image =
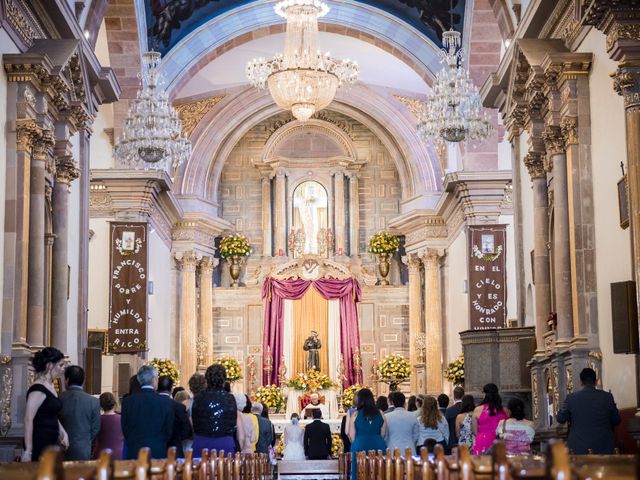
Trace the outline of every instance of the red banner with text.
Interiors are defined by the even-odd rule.
[[[506,328],[506,225],[501,225],[469,226],[469,290],[470,312],[470,329],[475,330],[498,328]]]
[[[110,222],[110,295],[108,333],[108,353],[135,353],[145,351],[147,347],[147,269],[148,259],[147,236],[147,222]]]

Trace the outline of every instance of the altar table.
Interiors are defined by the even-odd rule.
[[[277,435],[283,434],[285,427],[290,424],[290,419],[271,419],[274,428]],[[341,419],[331,419],[327,420],[322,420],[329,425],[332,433],[340,433]],[[307,420],[300,420],[299,425],[303,427],[307,425],[314,420],[309,419]]]
[[[296,413],[300,414],[299,399],[307,393],[300,390],[286,389],[285,392],[287,396],[287,401],[285,413],[287,421],[289,420],[292,413]],[[328,407],[330,419],[338,419],[338,405],[336,393],[334,390],[328,389],[318,391],[318,393],[321,397],[324,396],[325,400],[325,405]]]

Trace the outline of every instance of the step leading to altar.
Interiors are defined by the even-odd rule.
[[[278,461],[278,478],[289,480],[331,480],[338,479],[338,460],[306,460],[302,461]]]

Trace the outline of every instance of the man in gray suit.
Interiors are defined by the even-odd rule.
[[[614,427],[620,423],[621,419],[612,394],[595,388],[597,379],[595,371],[590,368],[584,368],[580,374],[580,379],[583,386],[582,390],[567,395],[563,405],[557,415],[557,421],[562,424],[569,422],[568,448],[575,454],[588,454],[590,449],[593,454],[612,454],[615,448]]]
[[[395,409],[390,413],[385,413],[385,417],[387,424],[387,433],[386,438],[387,448],[392,450],[399,448],[403,455],[406,448],[411,448],[413,456],[416,454],[415,444],[418,437],[418,422],[414,412],[408,412],[405,408],[405,395],[401,392],[392,392],[391,399]]]
[[[91,456],[92,441],[100,430],[100,409],[99,400],[83,391],[82,385],[85,379],[85,371],[79,366],[73,365],[65,368],[65,391],[61,393],[59,397],[62,404],[62,409],[59,414],[59,418],[69,437],[69,447],[65,454],[65,460],[89,460]]]

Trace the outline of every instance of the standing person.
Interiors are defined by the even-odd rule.
[[[496,430],[499,422],[509,417],[502,405],[502,399],[495,384],[489,383],[483,387],[484,398],[480,405],[474,409],[472,417],[472,431],[475,437],[474,447],[472,453],[476,455],[484,454],[490,450],[496,437]]]
[[[284,449],[283,460],[288,461],[296,461],[305,460],[305,453],[303,441],[304,431],[299,425],[299,416],[296,412],[291,415],[291,423],[284,428],[284,443],[285,447]]]
[[[245,400],[245,406],[242,411],[243,416],[245,417],[245,421],[248,419],[251,423],[251,429],[253,433],[250,444],[251,444],[249,453],[255,452],[259,434],[259,426],[258,421],[256,416],[251,413],[252,403],[248,395],[244,394]]]
[[[348,434],[347,430],[349,425],[349,419],[356,411],[357,400],[358,392],[356,391],[353,396],[352,405],[347,411],[343,417],[341,421],[340,434],[343,444],[343,452],[351,452],[351,441]]]
[[[445,412],[445,418],[448,423],[450,432],[448,446],[449,444],[449,451],[456,446],[457,446],[458,440],[456,433],[455,425],[457,416],[460,412],[461,404],[462,397],[464,396],[464,389],[460,386],[456,386],[453,391],[454,404],[447,408]]]
[[[414,412],[416,411],[418,407],[416,402],[417,398],[415,395],[411,395],[408,399],[407,404],[407,408],[406,408],[408,412]]]
[[[356,480],[357,473],[356,466],[356,455],[358,451],[382,450],[386,450],[386,444],[383,437],[386,436],[387,430],[386,421],[381,411],[376,407],[374,397],[372,391],[366,387],[358,391],[356,409],[356,411],[350,416],[348,425],[347,432],[351,441],[352,465],[351,469],[352,475],[352,479]]]
[[[444,417],[447,408],[448,408],[450,400],[449,396],[443,393],[441,393],[437,398],[438,407],[439,407],[440,412]]]
[[[466,445],[472,448],[475,440],[472,430],[472,418],[475,407],[475,401],[473,395],[463,395],[460,405],[460,413],[456,416],[455,426],[456,436],[458,440],[457,445]]]
[[[247,404],[247,395],[240,393],[233,393],[236,403],[237,410],[239,414],[239,421],[242,423],[243,435],[242,441],[238,440],[236,432],[236,450],[242,453],[253,453],[254,451],[253,445],[257,440],[258,432],[254,425],[253,420],[250,416],[243,413]]]
[[[96,439],[93,457],[97,459],[101,451],[107,448],[111,450],[113,460],[122,460],[124,437],[122,431],[120,414],[116,413],[115,408],[117,404],[115,396],[110,392],[105,392],[100,395],[99,399],[100,407],[103,413],[100,418],[100,428]]]
[[[417,441],[418,448],[424,446],[427,440],[431,439],[437,443],[445,447],[448,441],[449,433],[448,424],[438,407],[437,400],[431,396],[424,397],[424,401],[418,418]]]
[[[63,407],[52,382],[63,374],[65,362],[63,352],[53,347],[47,347],[35,353],[32,359],[32,364],[36,377],[34,382],[27,392],[27,399],[24,418],[24,427],[25,431],[24,438],[25,449],[22,455],[22,462],[37,461],[46,447],[59,444],[64,448],[68,447],[69,443],[68,435],[58,419],[58,414]]]
[[[387,397],[388,403],[387,402],[388,407],[386,411],[383,412],[385,415],[394,411],[395,407],[394,408],[393,398],[396,392],[392,390]]]
[[[185,406],[181,403],[175,401],[171,396],[173,385],[173,381],[171,377],[167,375],[159,376],[158,385],[158,393],[165,401],[173,412],[173,432],[168,443],[168,447],[176,447],[176,453],[179,458],[184,458],[183,442],[191,438],[193,434],[191,423]]]
[[[252,402],[251,413],[256,416],[258,423],[258,437],[256,445],[256,453],[263,453],[267,454],[273,438],[272,427],[271,422],[266,418],[262,416],[263,408],[262,404],[258,402]]]
[[[313,421],[307,425],[304,431],[304,437],[303,441],[305,454],[309,460],[325,460],[331,455],[332,440],[330,428],[328,424],[322,422],[322,412],[318,409],[312,410]]]
[[[168,403],[156,393],[158,382],[158,371],[152,365],[144,365],[138,370],[137,378],[141,388],[141,393],[130,395],[123,399],[122,406],[121,423],[126,442],[126,459],[136,459],[140,448],[149,447],[153,458],[166,458],[167,446],[173,431],[174,414]]]
[[[276,439],[275,427],[269,418],[269,411],[267,406],[265,403],[261,403],[262,407],[262,411],[261,416],[267,420],[268,420],[271,427],[272,435],[271,447],[275,447]]]
[[[207,386],[206,380],[204,375],[200,373],[195,373],[188,379],[188,387],[191,394],[191,398],[193,399],[202,391],[206,390]],[[191,414],[191,408],[193,402],[191,402],[187,410],[190,416]]]
[[[509,400],[507,408],[510,413],[510,417],[499,422],[496,433],[498,437],[504,440],[507,452],[507,454],[518,455],[531,453],[531,442],[533,441],[535,434],[533,423],[525,418],[525,406],[522,400],[514,397]]]
[[[422,394],[418,394],[416,397],[416,407],[417,407],[415,411],[416,418],[419,418],[421,412],[425,397],[426,396]]]
[[[66,390],[60,394],[59,398],[62,403],[62,408],[59,417],[69,437],[69,447],[65,453],[65,460],[76,461],[90,460],[91,456],[91,445],[100,428],[100,407],[99,400],[83,391],[82,386],[85,380],[85,372],[79,365],[67,366],[64,373]]]
[[[235,397],[223,389],[223,385],[227,378],[225,368],[219,364],[213,364],[206,369],[205,376],[207,388],[199,393],[192,401],[192,420],[194,433],[193,450],[199,454],[203,448],[231,453],[235,451],[234,433],[241,445],[244,441],[244,429],[242,425],[240,414],[237,410]]]
[[[595,371],[590,368],[584,368],[579,375],[583,388],[579,391],[571,393],[567,396],[557,416],[557,421],[562,424],[569,422],[568,448],[575,454],[586,454],[590,450],[595,454],[612,454],[615,448],[614,427],[620,423],[621,419],[612,394],[596,388],[597,378]]]
[[[389,405],[388,400],[386,396],[379,396],[376,401],[376,406],[382,413],[386,413],[389,409]]]
[[[393,450],[397,448],[402,452],[411,447],[412,455],[416,454],[415,446],[417,438],[417,425],[415,414],[405,409],[405,395],[401,392],[393,392],[391,396],[394,408],[393,412],[385,414],[385,418],[387,423],[387,433],[385,439],[387,444],[387,448]]]

